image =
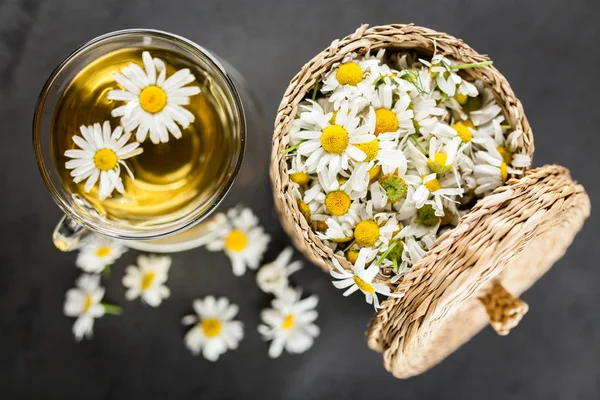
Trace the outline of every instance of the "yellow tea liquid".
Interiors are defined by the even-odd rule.
[[[189,213],[213,194],[227,173],[234,150],[234,145],[226,112],[228,106],[219,102],[218,88],[207,73],[179,54],[152,48],[124,48],[108,54],[86,65],[76,76],[61,96],[55,109],[51,132],[52,153],[63,184],[73,196],[85,199],[98,212],[110,220],[121,221],[138,226],[146,226],[173,221]],[[88,194],[84,189],[85,181],[75,184],[64,164],[69,160],[64,154],[65,150],[77,148],[72,139],[73,135],[81,135],[79,127],[109,120],[113,129],[119,125],[119,118],[111,118],[111,110],[126,103],[107,100],[107,94],[110,90],[119,88],[113,77],[114,73],[134,61],[143,68],[142,53],[146,49],[154,57],[160,58],[167,64],[167,78],[181,68],[189,68],[196,78],[192,84],[201,87],[201,93],[190,98],[190,104],[184,107],[194,114],[196,120],[186,129],[182,129],[183,136],[179,139],[169,136],[169,143],[153,144],[148,136],[141,145],[143,153],[125,161],[136,178],[131,180],[124,168],[120,170],[125,189],[124,195],[114,190],[112,196],[104,200],[99,199],[98,182]],[[136,140],[134,129],[130,141]]]

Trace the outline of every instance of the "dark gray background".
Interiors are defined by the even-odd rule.
[[[363,333],[373,310],[357,295],[345,300],[326,276],[308,264],[293,280],[308,292],[320,295],[319,321],[323,333],[309,353],[269,360],[266,346],[256,332],[259,311],[268,301],[253,284],[253,273],[236,280],[224,256],[199,249],[175,255],[169,282],[173,296],[156,309],[125,302],[120,281],[124,266],[136,257],[132,251],[119,261],[107,286],[107,299],[124,305],[125,316],[98,319],[93,340],[76,344],[71,333],[72,321],[61,314],[65,292],[79,273],[74,266],[75,254],[62,254],[51,245],[50,234],[60,215],[39,176],[31,145],[31,120],[36,98],[48,74],[69,52],[87,40],[108,31],[133,27],[148,27],[179,33],[218,53],[243,73],[266,111],[267,123],[261,139],[268,143],[273,118],[287,83],[303,64],[334,39],[350,33],[361,23],[377,24],[411,22],[450,33],[465,40],[480,52],[489,54],[510,82],[524,106],[536,136],[535,166],[554,162],[567,166],[595,200],[600,198],[598,149],[600,145],[599,22],[600,3],[596,0],[494,1],[300,1],[258,0],[250,1],[0,0],[0,221],[0,399],[52,398],[69,399],[363,399],[395,398],[402,399],[598,399],[600,395],[599,245],[598,214],[593,214],[564,259],[524,296],[532,308],[521,325],[509,337],[501,338],[488,328],[433,371],[407,381],[394,380],[383,368],[381,356],[367,349]],[[189,354],[182,341],[181,316],[191,311],[191,299],[210,294],[226,295],[239,304],[247,333],[238,351],[227,353],[215,364]],[[249,201],[274,239],[266,258],[271,259],[289,242],[274,217],[267,175],[258,182],[260,194]]]

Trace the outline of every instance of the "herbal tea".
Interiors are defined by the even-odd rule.
[[[52,153],[64,187],[75,197],[83,198],[108,219],[122,221],[131,225],[144,226],[167,223],[186,215],[208,199],[216,190],[228,172],[235,147],[227,116],[228,105],[223,103],[218,88],[207,72],[179,54],[160,49],[133,47],[111,52],[86,65],[75,77],[58,100],[53,119],[51,131]],[[88,126],[108,120],[113,132],[121,123],[121,115],[115,115],[115,110],[128,104],[127,100],[133,100],[132,91],[137,94],[133,102],[150,114],[158,112],[169,102],[174,103],[173,119],[160,129],[145,124],[146,136],[142,138],[136,126],[123,123],[126,131],[131,130],[132,134],[127,143],[119,143],[125,148],[138,140],[143,153],[120,161],[113,150],[95,152],[90,170],[96,167],[100,171],[110,170],[118,162],[122,184],[121,190],[112,190],[109,196],[101,195],[102,175],[96,184],[86,188],[87,178],[76,184],[68,163],[74,161],[64,154],[76,154],[84,152],[74,141],[83,141],[80,126]],[[165,92],[158,83],[141,90],[129,86],[136,79],[147,79],[139,71],[146,72],[165,85]],[[196,80],[185,79],[184,68],[188,68]],[[186,118],[191,122],[185,129],[180,122]],[[126,112],[140,116],[143,112],[130,109]],[[143,51],[148,51],[152,58],[142,59]],[[82,172],[81,162],[77,166],[73,172]],[[168,132],[165,126],[171,131],[180,132],[180,137]],[[115,135],[116,140],[123,137],[124,133]],[[175,91],[169,92],[166,87],[175,87]],[[192,91],[190,85],[200,88]],[[184,105],[184,110],[176,105]],[[128,75],[132,80],[124,79]]]

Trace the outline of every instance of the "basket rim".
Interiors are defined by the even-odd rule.
[[[297,203],[287,188],[289,183],[286,158],[282,151],[289,143],[291,126],[299,105],[322,76],[347,54],[363,49],[372,50],[383,48],[414,49],[432,52],[435,46],[438,52],[461,62],[479,62],[489,60],[488,56],[480,54],[459,39],[447,34],[411,24],[396,24],[369,27],[364,23],[353,33],[342,39],[337,39],[306,63],[291,81],[284,94],[275,119],[270,170],[270,175],[276,209],[283,227],[299,250],[312,262],[326,271],[334,269],[331,259],[335,257],[345,269],[352,271],[352,266],[345,257],[338,256],[316,236],[298,208]],[[494,93],[506,119],[515,130],[519,129],[523,132],[518,143],[531,158],[534,151],[533,134],[520,102],[515,95],[507,80],[494,66],[490,65],[472,70],[463,70],[467,78],[476,78],[482,80]],[[389,278],[383,279],[378,276],[375,281],[397,287],[389,282]]]

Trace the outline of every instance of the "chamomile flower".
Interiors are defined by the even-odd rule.
[[[442,199],[453,200],[450,196],[461,196],[464,192],[464,188],[448,187],[453,183],[453,179],[445,179],[440,181],[435,173],[422,176],[422,185],[418,187],[414,194],[413,199],[417,208],[418,209],[422,208],[429,199],[433,198],[436,215],[443,216],[443,210]]]
[[[479,96],[470,99],[473,104],[467,103],[469,110],[469,117],[473,124],[477,127],[483,126],[495,119],[499,122],[503,122],[504,118],[501,114],[502,110],[495,100],[493,92],[488,88],[484,86],[482,82],[479,81],[475,83],[479,92]]]
[[[228,220],[220,230],[219,235],[211,242],[206,245],[206,248],[211,251],[224,251],[231,261],[234,275],[240,276],[245,273],[246,268],[254,269],[258,268],[268,244],[271,238],[258,223],[258,219],[249,208],[237,209],[239,208],[231,208],[227,213]]]
[[[64,155],[73,159],[66,162],[65,167],[72,170],[70,174],[76,183],[86,180],[84,189],[87,193],[99,181],[99,199],[103,200],[110,196],[115,189],[120,193],[124,193],[124,187],[120,176],[121,172],[121,166],[125,167],[133,181],[134,177],[124,160],[143,153],[143,149],[139,148],[139,142],[129,143],[130,133],[123,135],[123,128],[119,126],[111,131],[110,121],[105,121],[102,126],[98,122],[92,126],[80,126],[82,136],[74,135],[73,140],[79,148],[66,150]]]
[[[303,141],[299,146],[297,152],[302,156],[308,156],[304,164],[311,173],[326,170],[331,178],[335,177],[341,170],[348,170],[350,160],[361,162],[366,159],[366,154],[355,145],[373,141],[376,137],[369,129],[369,124],[361,124],[361,118],[357,115],[358,109],[355,103],[343,102],[335,117],[334,124],[318,125],[314,127],[318,130],[302,130],[296,133],[295,140]]]
[[[395,85],[381,84],[370,99],[370,102],[375,111],[374,126],[373,130],[376,136],[382,133],[394,133],[399,131],[405,134],[410,134],[415,132],[413,121],[414,113],[409,107],[411,104],[411,98],[408,93],[396,90],[397,88]],[[393,96],[398,96],[397,100]]]
[[[200,93],[200,88],[196,86],[185,86],[196,80],[194,75],[187,68],[179,70],[167,78],[166,73],[166,66],[163,60],[151,56],[149,52],[143,51],[142,56],[144,68],[135,63],[130,64],[114,75],[114,79],[123,89],[111,90],[108,94],[108,100],[123,101],[127,103],[112,110],[112,117],[121,117],[123,125],[128,132],[137,128],[136,135],[137,142],[143,142],[149,134],[152,143],[168,142],[169,134],[178,139],[183,135],[178,124],[185,130],[195,119],[194,115],[184,107],[190,103],[190,97]]]
[[[101,317],[106,313],[120,313],[120,308],[112,305],[103,305],[101,302],[104,296],[105,289],[100,286],[100,276],[84,274],[79,277],[76,282],[76,287],[67,291],[64,306],[64,314],[69,317],[73,317],[77,318],[73,326],[73,333],[78,342],[85,337],[91,338],[93,334],[93,330],[94,320]]]
[[[477,184],[475,191],[476,194],[484,194],[490,192],[503,185],[507,180],[510,174],[520,175],[523,171],[510,167],[504,160],[504,159],[497,150],[493,149],[493,152],[483,151],[479,151],[475,153],[475,159],[474,174]]]
[[[307,351],[313,344],[315,338],[321,333],[315,322],[319,314],[315,309],[318,303],[318,297],[314,295],[303,299],[301,297],[301,291],[288,288],[272,301],[271,308],[263,310],[261,314],[262,324],[258,326],[258,330],[265,341],[272,341],[269,350],[269,357],[274,358],[279,357],[285,348],[288,353],[297,354]]]
[[[390,240],[395,232],[399,231],[400,228],[394,215],[390,213],[383,212],[377,213],[373,211],[373,205],[371,201],[367,201],[366,205],[358,210],[358,216],[354,222],[354,227],[353,236],[356,244],[362,248],[375,248],[381,251],[386,250]]]
[[[76,260],[76,265],[84,271],[90,273],[99,273],[112,264],[123,254],[127,251],[127,247],[115,240],[102,235],[91,234],[82,241],[79,248],[79,253]]]
[[[171,264],[171,258],[167,256],[145,255],[139,255],[137,259],[137,265],[131,265],[126,268],[126,273],[122,281],[123,285],[128,289],[125,294],[126,299],[131,301],[139,297],[147,304],[153,307],[160,305],[162,301],[170,296],[170,291],[165,284],[168,278],[168,274]]]
[[[298,203],[298,208],[308,222],[319,221],[324,221],[327,217],[324,206],[325,199],[326,195],[318,182],[303,193],[296,188],[292,188],[292,192],[296,198]]]
[[[335,243],[345,243],[351,241],[353,238],[354,230],[352,222],[352,218],[341,218],[329,217],[325,222],[326,229],[325,232],[317,232],[317,235],[319,238],[331,241]]]
[[[507,165],[516,168],[523,168],[531,166],[531,158],[527,155],[518,153],[519,149],[519,138],[524,133],[520,130],[516,130],[512,132],[507,136],[504,135],[501,125],[496,119],[492,123],[493,136],[488,138],[487,140],[482,139],[480,142],[486,150],[496,158],[502,158]]]
[[[335,64],[330,72],[325,76],[321,90],[322,93],[331,93],[329,97],[330,102],[334,104],[335,109],[339,109],[342,102],[351,101],[357,98],[364,97],[372,92],[374,86],[365,77],[370,74],[369,69],[370,65],[377,64],[378,60],[366,60],[358,58],[352,54],[345,57],[340,64]]]
[[[219,357],[227,351],[237,349],[239,343],[243,337],[243,323],[234,319],[238,312],[238,306],[230,303],[228,299],[224,297],[217,299],[212,296],[207,296],[206,298],[193,300],[194,315],[187,315],[182,318],[182,324],[186,326],[192,326],[190,330],[186,333],[184,340],[186,347],[195,355],[201,354],[209,361],[217,361]]]
[[[347,289],[342,295],[347,296],[359,290],[363,293],[368,304],[372,304],[376,310],[380,307],[379,301],[377,293],[387,296],[399,297],[391,293],[390,288],[386,285],[372,282],[379,271],[379,266],[374,263],[367,267],[366,263],[372,251],[378,251],[363,247],[359,252],[356,262],[355,261],[352,273],[344,269],[336,258],[331,258],[336,270],[330,270],[331,276],[337,280],[332,282],[337,289]]]
[[[290,247],[286,247],[273,262],[263,265],[258,271],[256,275],[256,280],[257,284],[262,291],[266,293],[271,293],[278,294],[288,287],[289,283],[288,277],[295,272],[302,268],[302,264],[300,261],[290,262],[293,255],[293,249]]]

